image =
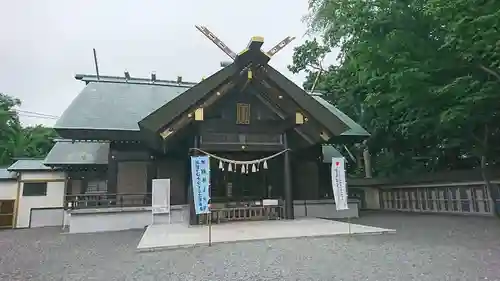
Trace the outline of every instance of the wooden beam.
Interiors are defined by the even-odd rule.
[[[214,34],[204,26],[201,26],[195,25],[195,27],[218,47],[227,55],[234,60],[236,57],[236,53],[235,53]]]
[[[254,133],[263,134],[280,134],[296,125],[293,118],[285,118],[287,119],[271,120],[252,120],[251,125],[249,126],[242,126],[234,122],[234,120],[220,119],[207,120],[200,124],[199,128],[201,133],[233,133],[256,134]]]
[[[245,151],[267,151],[265,152],[282,151],[283,149],[283,144],[269,145],[247,144],[217,144],[213,143],[205,144],[201,143],[200,148],[207,151],[240,151],[238,152]]]
[[[247,46],[247,49],[250,50],[260,50],[264,42],[264,38],[261,36],[253,36]]]
[[[277,44],[267,52],[268,56],[271,57],[281,50],[285,47],[295,39],[295,37],[292,37],[288,36]]]

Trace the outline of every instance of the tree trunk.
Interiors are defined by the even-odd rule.
[[[365,177],[368,178],[372,178],[372,173],[371,160],[371,156],[367,147],[365,147],[363,151],[364,166],[365,172]]]
[[[496,187],[492,186],[489,176],[487,163],[487,159],[485,155],[481,156],[481,174],[487,190],[488,194],[492,201],[492,205],[491,207],[494,214],[497,218],[500,218],[500,215],[499,208],[497,208],[497,202],[499,198],[498,193],[496,189]]]
[[[360,171],[362,171],[364,167],[363,166],[362,157],[363,159],[363,149],[364,148],[361,147],[357,148],[355,154],[356,152],[356,161],[357,169]]]
[[[500,208],[497,208],[497,204],[499,197],[497,188],[492,186],[489,176],[489,170],[487,161],[488,147],[488,138],[489,134],[488,125],[485,125],[484,132],[483,142],[482,144],[483,152],[480,158],[480,166],[482,178],[485,184],[489,197],[484,199],[490,199],[491,197],[492,203],[491,207],[494,214],[497,218],[500,218]]]
[[[372,174],[371,157],[368,147],[366,139],[363,143],[363,156],[364,164],[365,178],[372,178]]]

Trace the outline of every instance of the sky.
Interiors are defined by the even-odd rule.
[[[266,51],[287,36],[294,36],[298,38],[272,58],[270,64],[300,86],[306,75],[289,73],[286,66],[292,63],[293,48],[308,39],[306,35],[307,28],[302,18],[307,12],[307,0],[254,0],[250,1],[196,0],[173,1],[169,0],[88,0],[82,1],[52,0],[0,0],[0,91],[22,100],[20,110],[60,116],[75,97],[84,88],[84,83],[74,79],[75,73],[95,74],[92,48],[96,48],[100,75],[122,75],[126,69],[134,77],[150,77],[150,72],[155,71],[158,79],[174,79],[181,75],[185,81],[197,82],[219,70],[221,61],[228,61],[228,57],[193,26],[205,25],[235,52],[243,50],[252,36],[262,36],[266,39],[262,49]],[[21,120],[26,125],[41,124],[51,126],[56,120],[29,117],[21,112]]]

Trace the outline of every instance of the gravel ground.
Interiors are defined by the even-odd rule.
[[[500,221],[488,218],[426,215],[371,213],[354,222],[380,227],[395,228],[398,234],[308,239],[292,239],[215,245],[215,246],[147,253],[137,253],[135,249],[143,231],[132,231],[92,234],[60,234],[60,230],[52,228],[0,231],[0,280],[196,280],[380,280],[384,281],[393,280],[500,280]]]

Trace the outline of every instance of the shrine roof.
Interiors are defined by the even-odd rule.
[[[67,165],[104,165],[108,163],[109,143],[97,142],[73,142],[65,140],[61,140],[56,142],[54,146],[44,160],[44,164],[48,166]]]
[[[53,170],[49,167],[44,165],[43,163],[44,159],[20,159],[7,168],[8,171],[46,171]]]
[[[54,125],[54,129],[87,129],[139,131],[138,122],[149,114],[178,96],[192,85],[186,84],[175,85],[153,84],[121,83],[113,82],[89,82],[68,107]]]

